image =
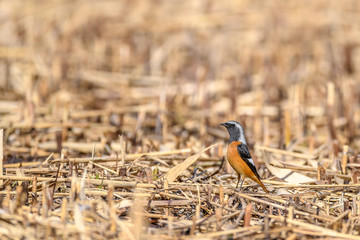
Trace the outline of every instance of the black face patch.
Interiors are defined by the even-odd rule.
[[[228,127],[228,131],[230,135],[229,142],[235,141],[239,141],[238,140],[240,137],[240,130],[234,125],[230,125],[232,126]]]

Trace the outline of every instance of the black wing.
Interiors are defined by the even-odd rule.
[[[257,171],[250,153],[248,149],[247,145],[240,143],[242,144],[237,145],[237,149],[240,156],[250,168],[256,176],[260,179],[261,179]]]

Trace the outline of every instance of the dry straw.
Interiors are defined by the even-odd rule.
[[[358,28],[360,5],[358,1],[283,1],[279,0],[262,2],[245,0],[213,1],[209,0],[187,1],[101,1],[30,0],[26,1],[2,1],[0,14],[0,170],[0,239],[295,239],[359,239],[360,232],[359,133],[360,119],[359,59],[360,33]],[[271,193],[266,195],[256,183],[246,179],[241,193],[235,188],[237,177],[224,158],[228,135],[218,124],[229,120],[236,120],[244,124],[250,149],[260,175]]]

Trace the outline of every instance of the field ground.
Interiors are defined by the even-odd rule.
[[[359,239],[360,231],[359,159],[360,143],[360,2],[355,0],[333,1],[257,1],[243,0],[215,1],[207,0],[185,1],[144,0],[120,1],[13,0],[0,2],[0,129],[0,167],[5,169],[0,175],[0,239],[235,239]],[[240,193],[236,188],[237,176],[224,159],[229,134],[219,124],[229,120],[238,120],[245,128],[249,146],[261,177],[271,194],[265,194],[259,186],[247,178]]]

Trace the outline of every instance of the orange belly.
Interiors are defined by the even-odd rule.
[[[248,165],[241,157],[237,149],[237,146],[242,143],[238,141],[234,141],[230,143],[230,144],[227,151],[227,158],[230,164],[238,174],[248,177],[260,185],[267,194],[269,194],[269,192],[262,182]]]
[[[255,181],[258,182],[258,180],[256,176],[250,168],[246,163],[240,156],[238,152],[237,147],[237,146],[242,143],[238,141],[233,141],[235,142],[231,142],[228,148],[227,153],[227,158],[230,164],[238,174],[243,175],[250,178]]]

